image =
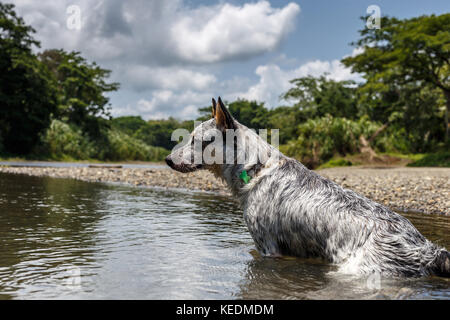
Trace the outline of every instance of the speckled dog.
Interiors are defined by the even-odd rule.
[[[237,197],[244,212],[244,217],[257,248],[261,254],[271,256],[287,255],[301,257],[318,257],[338,265],[340,272],[358,274],[370,274],[375,272],[387,276],[403,276],[414,277],[432,275],[450,277],[450,253],[427,240],[408,220],[385,207],[350,190],[346,189],[308,169],[298,161],[283,155],[254,132],[236,121],[219,99],[217,104],[213,98],[213,117],[195,128],[189,139],[189,143],[173,152],[166,160],[170,167],[181,172],[188,172],[200,169],[208,169],[227,183],[233,194]],[[212,163],[195,163],[194,158],[202,157],[206,148],[214,141],[206,132],[220,131],[226,143],[223,143],[223,158],[229,160],[222,164]],[[246,160],[243,164],[237,161],[238,141],[247,141],[247,147],[243,151]],[[269,156],[262,160],[254,155],[256,151],[265,153]],[[224,133],[231,130],[238,132],[232,140]],[[200,143],[201,148],[193,148],[196,141]]]

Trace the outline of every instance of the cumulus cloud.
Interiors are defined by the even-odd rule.
[[[332,79],[338,81],[348,80],[361,81],[361,76],[355,73],[351,73],[350,69],[345,67],[339,60],[325,61],[316,60],[305,63],[294,69],[284,70],[275,64],[262,65],[257,67],[255,72],[259,77],[259,81],[255,84],[249,87],[248,91],[230,93],[231,99],[242,98],[264,102],[269,109],[282,103],[289,103],[286,101],[280,101],[280,95],[288,91],[293,85],[288,81],[293,79],[308,76],[312,76],[317,77],[325,74],[328,79]]]
[[[233,92],[250,84],[248,78],[217,79],[217,63],[245,60],[276,49],[292,29],[301,7],[292,2],[280,8],[275,8],[267,0],[238,5],[222,2],[194,7],[181,0],[133,0],[127,1],[113,0],[94,2],[87,0],[66,0],[56,1],[14,0],[18,13],[37,30],[36,37],[42,44],[42,48],[61,48],[78,51],[89,60],[95,61],[101,66],[112,70],[112,80],[122,83],[120,95],[134,97],[126,106],[113,104],[113,115],[140,114],[145,118],[159,118],[170,115],[182,118],[192,118],[197,108],[207,103],[218,88],[224,93]],[[68,28],[67,21],[71,13],[66,10],[71,5],[79,6],[81,16],[81,26],[80,30]]]
[[[242,98],[261,102],[265,102],[267,107],[272,108],[282,104],[288,105],[292,102],[280,100],[280,95],[288,91],[292,86],[290,80],[301,77],[310,76],[317,76],[325,75],[328,79],[332,79],[337,81],[352,80],[358,82],[363,80],[359,74],[353,73],[336,59],[331,61],[313,60],[291,69],[284,69],[275,63],[257,66],[255,73],[259,78],[256,83],[252,83],[248,78],[236,77],[217,83],[214,81],[205,81],[205,86],[203,91],[191,90],[178,91],[168,86],[159,90],[154,91],[150,99],[140,99],[134,108],[130,106],[115,115],[129,114],[133,110],[138,112],[148,119],[158,119],[170,116],[175,116],[182,119],[194,119],[197,115],[197,109],[208,104],[212,96],[214,96],[218,89],[223,98],[229,101],[233,101],[238,98]]]
[[[121,116],[139,113],[144,119],[160,119],[167,118],[170,116],[180,119],[195,119],[198,115],[198,108],[206,105],[210,102],[213,95],[211,92],[201,92],[190,90],[181,91],[163,90],[155,90],[150,93],[150,98],[144,98],[140,99],[134,104],[129,104],[125,107],[121,108],[116,108],[112,110],[113,116]]]
[[[214,75],[206,72],[195,71],[187,68],[177,67],[151,67],[143,65],[132,65],[130,66],[117,68],[120,72],[120,77],[123,82],[123,88],[125,88],[136,91],[142,91],[150,89],[191,90],[204,90],[210,88],[210,86],[216,83],[217,79]]]
[[[181,16],[171,28],[171,34],[175,40],[175,44],[181,58],[191,62],[214,62],[254,56],[272,50],[278,46],[283,38],[292,30],[294,19],[301,9],[296,3],[290,3],[282,9],[272,8],[268,1],[255,2],[240,6],[236,6],[226,3],[211,7],[203,7],[193,10],[188,14]]]
[[[79,50],[94,60],[110,60],[121,59],[130,63],[138,61],[150,65],[173,65],[183,63],[210,63],[228,60],[238,60],[262,54],[277,47],[293,27],[293,23],[301,8],[296,3],[290,3],[282,8],[273,8],[268,1],[245,4],[241,6],[223,3],[195,8],[188,7],[180,0],[137,0],[125,1],[115,0],[101,1],[95,4],[87,0],[79,0],[74,4],[80,8],[82,26],[80,30],[68,29],[66,23],[70,14],[65,11],[73,2],[69,0],[63,1],[48,1],[16,0],[15,3],[20,14],[38,30],[37,38],[41,40],[44,47],[63,47],[70,50]]]
[[[172,116],[184,119],[196,117],[198,108],[208,104],[212,96],[219,94],[230,102],[238,97],[265,102],[268,107],[274,107],[287,101],[280,101],[279,97],[291,87],[290,80],[308,75],[317,76],[327,73],[327,77],[336,80],[361,80],[360,76],[352,73],[337,60],[328,61],[312,60],[301,65],[293,66],[290,60],[290,68],[280,67],[289,59],[282,53],[280,60],[258,66],[255,71],[257,78],[256,83],[244,75],[223,77],[216,66],[220,63],[246,60],[276,49],[293,29],[295,20],[300,11],[300,6],[293,2],[279,8],[274,7],[267,0],[238,5],[222,2],[194,7],[188,5],[182,0],[133,0],[127,1],[105,0],[94,3],[88,0],[66,0],[56,1],[14,0],[18,13],[37,30],[36,38],[42,42],[42,48],[58,48],[81,51],[82,55],[104,67],[112,70],[112,80],[121,82],[121,101],[128,101],[123,105],[113,104],[113,116],[138,114],[147,119],[157,119]],[[66,10],[71,5],[78,5],[81,11],[81,30],[68,29],[66,22],[69,16]],[[359,54],[362,49],[357,47],[350,55]],[[131,96],[130,102],[122,96]]]

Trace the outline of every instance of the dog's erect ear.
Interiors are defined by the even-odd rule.
[[[217,105],[215,100],[216,99],[212,98],[212,118],[215,118],[216,114],[216,109]]]
[[[220,97],[218,99],[218,104],[216,105],[214,117],[216,121],[217,127],[223,131],[227,129],[235,129],[235,125],[233,117],[231,115],[228,110],[223,103]]]

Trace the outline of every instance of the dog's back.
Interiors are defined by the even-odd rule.
[[[450,254],[427,240],[408,220],[385,207],[366,198],[350,190],[345,189],[309,170],[296,160],[283,157],[276,168],[270,174],[262,176],[240,196],[245,211],[244,215],[250,232],[260,252],[267,255],[291,255],[301,257],[319,257],[340,265],[340,271],[352,273],[368,273],[377,272],[391,275],[414,276],[437,274],[444,276],[450,276]]]
[[[259,251],[267,255],[290,255],[302,257],[320,257],[339,265],[341,271],[352,273],[369,273],[376,272],[389,275],[418,276],[432,274],[450,277],[450,254],[424,238],[408,220],[386,208],[350,190],[347,190],[307,169],[299,162],[283,155],[254,132],[236,121],[219,98],[218,103],[212,98],[212,118],[196,127],[190,136],[190,141],[173,152],[165,159],[168,165],[181,172],[190,172],[200,169],[207,169],[225,180],[235,196],[239,198],[249,230]],[[227,161],[195,163],[196,156],[202,158],[215,140],[227,142],[214,148],[214,156],[219,155]],[[196,141],[201,141],[200,148],[196,147]],[[212,140],[211,132],[217,133]]]

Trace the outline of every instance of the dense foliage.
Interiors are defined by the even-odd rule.
[[[370,137],[382,126],[367,119],[367,117],[363,117],[355,121],[350,119],[339,117],[335,118],[328,114],[326,116],[314,119],[310,119],[298,126],[298,139],[289,141],[288,144],[282,147],[282,151],[301,160],[306,166],[315,167],[337,155],[343,156],[350,154],[358,153],[362,146],[359,137]],[[385,148],[385,144],[377,146],[380,148]]]
[[[368,110],[372,110],[372,115],[382,122],[391,121],[390,117],[395,114],[397,127],[407,128],[423,123],[423,117],[414,117],[415,113],[423,114],[425,109],[441,119],[440,132],[436,132],[435,119],[431,119],[427,126],[435,132],[428,132],[435,141],[442,141],[449,138],[450,86],[450,13],[437,16],[433,15],[401,20],[395,18],[383,17],[381,21],[382,29],[364,29],[360,31],[361,38],[353,44],[362,49],[359,54],[345,58],[342,62],[356,72],[362,73],[366,81],[360,89],[362,101]],[[442,105],[438,101],[442,97],[446,103]]]
[[[280,129],[279,141],[283,152],[297,158],[310,167],[316,167],[326,162],[335,165],[349,164],[346,155],[367,154],[371,158],[380,153],[410,154],[431,153],[420,160],[418,165],[433,165],[433,160],[447,166],[449,162],[450,63],[450,14],[402,19],[382,17],[381,29],[362,29],[358,40],[352,44],[358,48],[355,54],[342,59],[343,64],[360,74],[362,82],[332,80],[327,74],[317,77],[308,76],[291,80],[292,87],[280,97],[289,104],[268,110],[263,103],[239,99],[228,103],[229,111],[243,124],[253,129],[268,128]],[[109,82],[110,71],[84,59],[79,52],[51,49],[36,53],[40,44],[33,37],[34,30],[15,14],[14,5],[0,4],[0,155],[64,160],[68,159],[130,160],[161,161],[178,142],[171,139],[173,131],[178,128],[193,129],[194,121],[181,121],[173,118],[147,121],[138,116],[130,116],[111,118],[108,93],[119,89],[119,84]],[[211,106],[199,109],[200,121],[211,118]]]
[[[38,42],[32,38],[33,29],[25,25],[23,19],[17,16],[12,5],[0,3],[0,129],[0,150],[12,154],[25,154],[30,152],[33,147],[39,140],[39,135],[49,126],[52,114],[56,113],[57,103],[54,84],[50,73],[46,67],[40,63],[32,51],[32,46],[39,46]]]
[[[89,63],[77,52],[66,52],[62,50],[46,50],[37,54],[33,53],[33,46],[39,48],[40,43],[31,36],[35,31],[15,14],[14,5],[0,4],[0,153],[7,156],[21,156],[62,160],[68,159],[131,160],[160,161],[168,154],[167,150],[149,145],[135,137],[133,133],[114,129],[111,125],[109,110],[109,98],[104,94],[118,89],[120,84],[106,82],[111,72],[100,67],[95,63]]]
[[[77,52],[72,52],[68,53],[62,50],[46,50],[38,55],[38,59],[51,71],[57,89],[58,101],[58,110],[55,117],[62,120],[79,126],[93,139],[101,138],[101,132],[105,122],[100,119],[103,117],[109,117],[109,98],[104,94],[111,91],[116,91],[119,87],[119,83],[107,83],[106,80],[110,74],[110,70],[103,69],[94,63],[89,63]]]

